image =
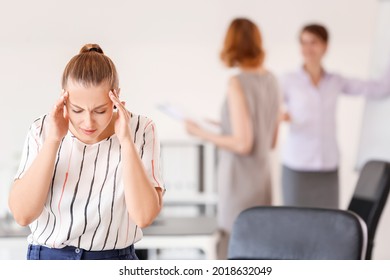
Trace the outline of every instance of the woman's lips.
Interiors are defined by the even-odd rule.
[[[96,132],[96,128],[95,130],[91,130],[81,129],[83,133],[87,135],[91,135]]]

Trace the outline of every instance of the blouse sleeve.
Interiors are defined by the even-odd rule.
[[[154,186],[162,189],[163,193],[165,193],[165,189],[162,177],[160,165],[160,144],[155,124],[153,121],[149,120],[146,124],[144,129],[143,138],[143,144],[141,147],[140,156],[142,161],[148,177]]]
[[[278,80],[278,84],[279,90],[278,88],[279,94],[279,108],[280,114],[282,114],[286,112],[289,112],[289,93],[289,75],[287,74],[285,74],[278,77],[277,82]]]
[[[37,156],[42,146],[42,138],[43,126],[45,121],[46,115],[34,121],[30,127],[25,140],[24,145],[21,156],[19,167],[14,178],[14,180],[20,179],[25,173],[29,168],[34,160]]]
[[[270,92],[271,92],[276,96],[275,101],[276,99],[276,103],[277,115],[279,121],[284,109],[284,103],[286,102],[286,98],[283,93],[282,88],[282,84],[281,80],[276,77],[276,76],[272,74],[271,77],[271,85]]]
[[[287,80],[288,79],[286,74],[282,75],[277,78],[277,82],[279,86],[280,90],[280,97],[282,102],[284,103],[288,103],[288,99]]]
[[[340,81],[341,85],[341,89],[342,93],[349,95],[360,95],[371,98],[381,98],[390,96],[390,65],[389,65],[383,75],[378,79],[367,80],[353,79],[346,78],[339,76]]]

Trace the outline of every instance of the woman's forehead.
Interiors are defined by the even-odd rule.
[[[305,31],[300,35],[300,39],[301,43],[303,41],[315,41],[322,42],[320,43],[326,44],[319,36],[313,33],[306,31]]]
[[[107,84],[101,84],[97,86],[86,86],[76,82],[72,82],[68,84],[67,90],[69,95],[69,100],[72,105],[81,106],[86,106],[90,107],[99,106],[111,101],[109,95],[110,90],[111,90]]]

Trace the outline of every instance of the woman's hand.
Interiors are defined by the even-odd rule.
[[[189,119],[188,119],[186,120],[185,121],[185,127],[187,132],[191,135],[198,137],[202,137],[203,133],[204,133],[204,129],[200,127],[197,123]]]
[[[64,91],[63,92],[60,97],[57,101],[50,115],[50,121],[49,136],[47,139],[54,142],[60,142],[67,133],[69,128],[69,118],[68,113],[66,108],[66,104],[68,100],[68,92]]]
[[[130,112],[125,108],[125,102],[119,100],[119,97],[116,90],[109,92],[109,96],[112,101],[117,108],[118,109],[117,118],[115,122],[115,132],[121,144],[123,144],[128,141],[132,142],[131,130],[130,126],[131,116]]]
[[[291,117],[289,113],[287,112],[283,112],[281,115],[281,121],[290,122],[291,122]]]
[[[208,119],[205,119],[206,122],[217,127],[220,127],[221,125],[222,124],[218,121],[210,119],[206,118]]]

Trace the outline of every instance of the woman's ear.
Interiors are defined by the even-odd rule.
[[[113,89],[112,91],[119,99],[120,88],[116,89]],[[116,105],[114,105],[113,108],[114,110],[117,109]]]
[[[324,54],[326,54],[326,53],[328,49],[328,44],[325,44]]]

